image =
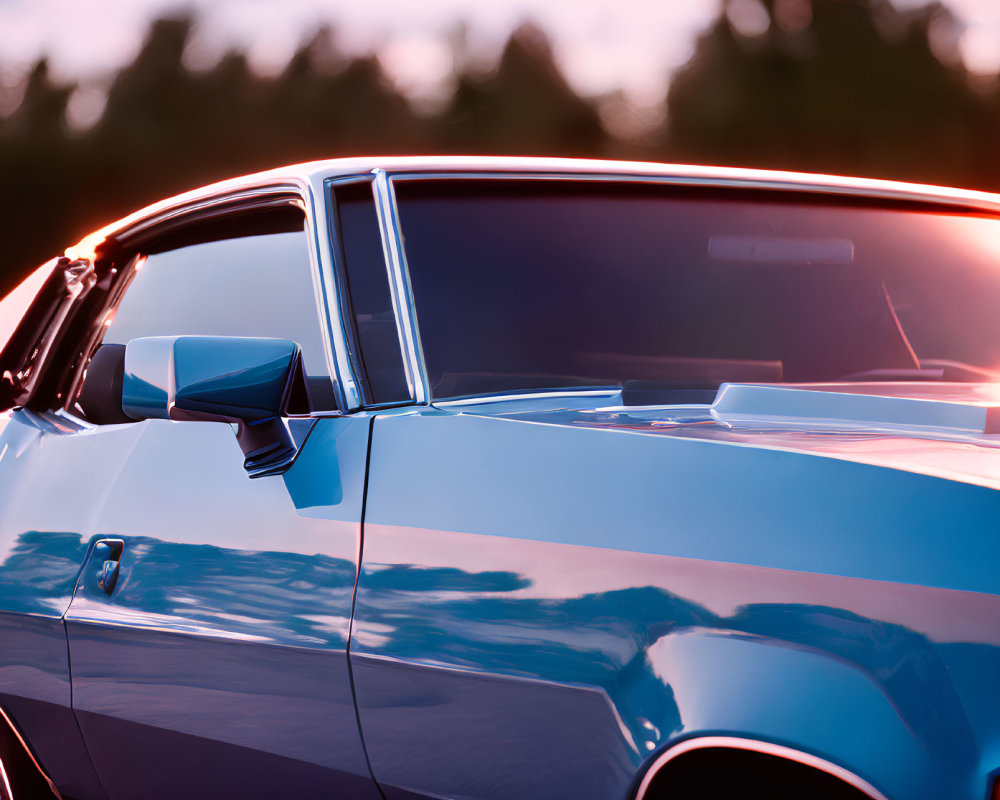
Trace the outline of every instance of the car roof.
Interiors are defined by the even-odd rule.
[[[913,201],[964,207],[974,210],[1000,213],[1000,194],[887,180],[773,170],[665,163],[566,158],[503,156],[379,156],[341,158],[299,163],[213,183],[163,200],[141,209],[94,232],[66,251],[72,258],[88,254],[102,241],[143,223],[216,198],[245,193],[260,188],[306,189],[328,179],[382,172],[390,175],[467,176],[479,173],[610,179],[653,179],[673,185],[803,191],[826,194]]]

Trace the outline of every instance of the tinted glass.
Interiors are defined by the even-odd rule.
[[[396,189],[424,352],[434,397],[577,386],[632,385],[705,391],[724,381],[791,382],[850,380],[1000,380],[1000,219],[911,206],[866,206],[850,200],[788,193],[679,191],[656,186],[498,180],[400,182]]]
[[[338,236],[349,288],[350,300],[371,400],[377,404],[408,401],[410,394],[404,372],[400,346],[392,304],[381,238],[371,185],[366,182],[335,187],[334,192],[338,217]]]
[[[222,223],[200,226],[175,233],[151,246],[145,261],[127,289],[104,339],[104,343],[125,344],[138,337],[180,335],[215,335],[284,338],[294,340],[301,346],[314,409],[333,409],[334,399],[314,292],[303,216],[295,209],[279,212],[248,214]]]

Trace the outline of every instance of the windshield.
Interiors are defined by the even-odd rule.
[[[490,393],[590,386],[622,386],[628,391],[669,393],[655,402],[709,399],[721,382],[808,382],[874,380],[993,381],[1000,372],[1000,219],[950,208],[778,191],[690,190],[651,184],[496,179],[400,181],[396,191],[421,340],[434,398]]]

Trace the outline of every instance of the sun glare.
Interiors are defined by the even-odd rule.
[[[11,292],[0,301],[0,352],[4,348],[16,329],[26,309],[40,289],[52,270],[52,263],[50,262],[41,266],[32,273]]]

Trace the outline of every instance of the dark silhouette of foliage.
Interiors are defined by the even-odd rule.
[[[0,122],[0,226],[4,245],[0,261],[0,295],[4,294],[25,273],[43,259],[61,252],[67,243],[53,237],[66,234],[65,222],[79,211],[81,191],[78,187],[82,152],[78,143],[66,137],[63,121],[66,105],[73,88],[53,85],[49,77],[45,60],[37,63],[27,79],[22,103],[11,116]]]
[[[452,96],[438,111],[418,113],[388,80],[375,56],[349,58],[337,50],[330,30],[320,28],[276,77],[256,75],[241,52],[231,52],[207,70],[192,70],[183,62],[193,23],[185,17],[152,23],[142,50],[113,80],[102,115],[88,131],[71,131],[66,125],[66,107],[76,87],[53,83],[44,59],[25,77],[20,105],[0,121],[0,220],[5,246],[0,254],[0,295],[6,292],[24,273],[94,228],[161,197],[217,179],[301,160],[359,154],[475,153],[629,157],[840,172],[1000,189],[1000,89],[975,85],[954,58],[942,58],[950,17],[938,3],[902,13],[885,0],[761,0],[771,23],[766,33],[747,37],[734,28],[724,10],[698,43],[694,57],[671,82],[665,126],[642,141],[618,141],[603,129],[594,101],[577,96],[560,73],[545,33],[527,24],[513,32],[491,72],[460,66]]]
[[[145,44],[133,62],[122,69],[112,82],[103,113],[95,126],[81,135],[68,131],[64,113],[74,86],[55,86],[50,80],[43,60],[27,80],[24,98],[16,112],[0,122],[0,190],[6,246],[0,260],[0,294],[37,262],[58,253],[89,230],[163,196],[229,176],[301,160],[366,153],[417,152],[428,149],[427,123],[390,84],[374,56],[346,60],[335,53],[329,30],[321,30],[295,54],[282,74],[271,79],[253,74],[243,53],[227,53],[215,67],[203,72],[189,70],[182,61],[192,28],[191,19],[162,19],[151,25]]]
[[[884,0],[765,0],[771,26],[760,36],[740,36],[724,13],[699,42],[694,57],[672,82],[668,96],[669,117],[666,152],[682,160],[812,170],[971,185],[997,186],[996,160],[986,143],[1000,132],[989,118],[988,101],[975,91],[961,66],[943,63],[933,52],[932,41],[949,22],[945,9],[935,4],[904,14]],[[797,6],[803,10],[793,26],[784,18]],[[987,159],[993,162],[992,174],[985,173]]]
[[[601,155],[606,145],[606,137],[594,107],[573,93],[556,65],[548,39],[542,31],[531,25],[522,25],[510,36],[494,72],[484,77],[467,73],[460,75],[452,102],[436,122],[436,150],[498,154],[523,154],[593,156]]]

